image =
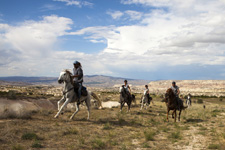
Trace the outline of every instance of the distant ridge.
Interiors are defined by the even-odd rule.
[[[124,78],[120,77],[116,77],[100,75],[85,75],[84,78],[84,85],[90,86],[93,87],[111,87],[118,84],[123,84],[124,79],[127,79],[129,84],[136,85],[142,85],[147,84],[151,81],[149,80],[143,80]],[[8,77],[0,77],[0,81],[4,81],[9,83],[8,84],[15,84],[15,82],[22,83],[20,84],[24,83],[38,85],[42,84],[47,85],[58,85],[57,79],[59,78],[57,77],[34,77],[16,76],[12,76]],[[3,83],[4,82],[0,82],[0,85],[3,85]],[[4,85],[7,84],[6,82]]]

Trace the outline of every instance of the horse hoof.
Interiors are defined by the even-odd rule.
[[[61,116],[62,115],[65,113],[61,112]]]
[[[57,115],[53,117],[55,118],[55,119],[59,117]]]

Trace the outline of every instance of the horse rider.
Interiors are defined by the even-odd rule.
[[[128,81],[126,80],[124,80],[124,87],[127,93],[128,92],[130,95],[131,93],[131,89],[129,85],[128,86]]]
[[[142,101],[146,98],[147,98],[147,102],[145,103],[149,103],[150,102],[150,98],[148,85],[145,85],[144,95]]]
[[[73,71],[74,75],[72,76],[74,83],[75,87],[78,88],[78,105],[80,102],[81,92],[82,88],[83,78],[83,72],[81,64],[79,61],[74,61],[73,65],[74,65]]]
[[[125,89],[127,95],[128,95],[129,98],[131,98],[131,89],[129,85],[128,86],[128,81],[126,80],[124,80],[124,85],[121,86]]]
[[[178,106],[179,111],[180,110],[179,97],[180,91],[178,86],[177,86],[175,81],[173,81],[172,84],[171,88],[176,97],[176,101]]]
[[[187,104],[187,100],[189,100],[191,106],[191,96],[190,92],[187,96],[186,104]]]

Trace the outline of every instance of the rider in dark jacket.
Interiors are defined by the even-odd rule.
[[[82,88],[83,78],[83,72],[82,67],[80,62],[76,61],[74,61],[73,65],[74,63],[73,73],[75,74],[71,77],[73,77],[74,85],[78,86],[78,103],[80,103],[81,92]]]
[[[178,107],[179,111],[180,109],[179,97],[180,91],[178,86],[177,86],[175,81],[173,81],[172,84],[171,88],[173,91],[173,92],[176,96],[176,100]]]

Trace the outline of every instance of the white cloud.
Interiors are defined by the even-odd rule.
[[[140,20],[142,18],[143,14],[144,13],[132,10],[127,10],[123,12],[116,10],[118,11],[113,11],[109,10],[111,11],[107,11],[107,14],[111,16],[113,19],[118,20],[120,19],[133,21],[136,20]]]
[[[61,9],[61,7],[51,4],[46,4],[39,9],[42,11],[56,10]]]
[[[147,64],[154,62],[153,66],[165,64],[170,65],[188,65],[192,64],[211,65],[222,65],[225,61],[224,52],[225,54],[225,42],[224,38],[225,34],[224,30],[225,16],[224,5],[219,1],[211,3],[210,1],[194,1],[194,0],[186,2],[161,0],[157,1],[151,0],[123,0],[122,4],[141,4],[149,6],[168,7],[169,12],[157,9],[148,14],[143,14],[130,11],[125,12],[122,14],[131,14],[131,16],[139,16],[135,19],[141,19],[140,23],[136,25],[120,26],[112,28],[108,28],[103,32],[98,32],[97,37],[95,31],[99,31],[98,28],[92,27],[83,29],[76,32],[82,34],[86,34],[90,40],[105,39],[107,40],[107,48],[102,53],[105,55],[115,55],[116,57],[114,61],[119,60],[120,63],[128,65],[133,61],[140,62],[144,59]],[[107,37],[106,33],[114,33]],[[145,64],[142,64],[141,68],[145,68]],[[148,56],[146,60],[144,56]],[[181,11],[183,13],[176,13]]]
[[[198,65],[198,66],[211,65],[225,65],[225,8],[225,4],[221,1],[215,1],[212,3],[209,1],[187,1],[183,2],[176,0],[172,1],[162,0],[157,1],[149,0],[123,0],[122,4],[140,4],[148,6],[166,7],[162,9],[154,9],[149,13],[130,11],[120,11],[123,15],[115,15],[113,19],[122,19],[128,15],[130,19],[136,20],[135,24],[119,26],[99,26],[89,27],[76,31],[70,31],[70,27],[73,23],[71,19],[57,16],[46,16],[40,21],[27,21],[17,26],[10,26],[6,24],[0,24],[0,53],[4,54],[3,61],[0,61],[0,69],[6,74],[22,74],[27,71],[31,74],[38,75],[44,75],[49,73],[56,74],[59,70],[67,68],[72,68],[72,62],[76,59],[81,61],[86,74],[101,74],[121,76],[122,72],[133,72],[135,74],[139,72],[162,72],[165,68]],[[107,43],[107,47],[98,54],[88,54],[69,51],[54,51],[54,46],[59,42],[57,38],[64,35],[81,36],[93,43]]]
[[[108,11],[107,14],[111,16],[113,19],[118,19],[120,18],[125,14],[120,11]]]
[[[130,16],[130,20],[137,20],[141,19],[143,14],[140,12],[135,11],[131,10],[128,10],[124,12]]]
[[[79,7],[86,6],[92,7],[93,5],[94,4],[86,1],[71,0],[54,0],[52,1],[65,2],[66,4],[66,5],[70,6],[74,5]]]

